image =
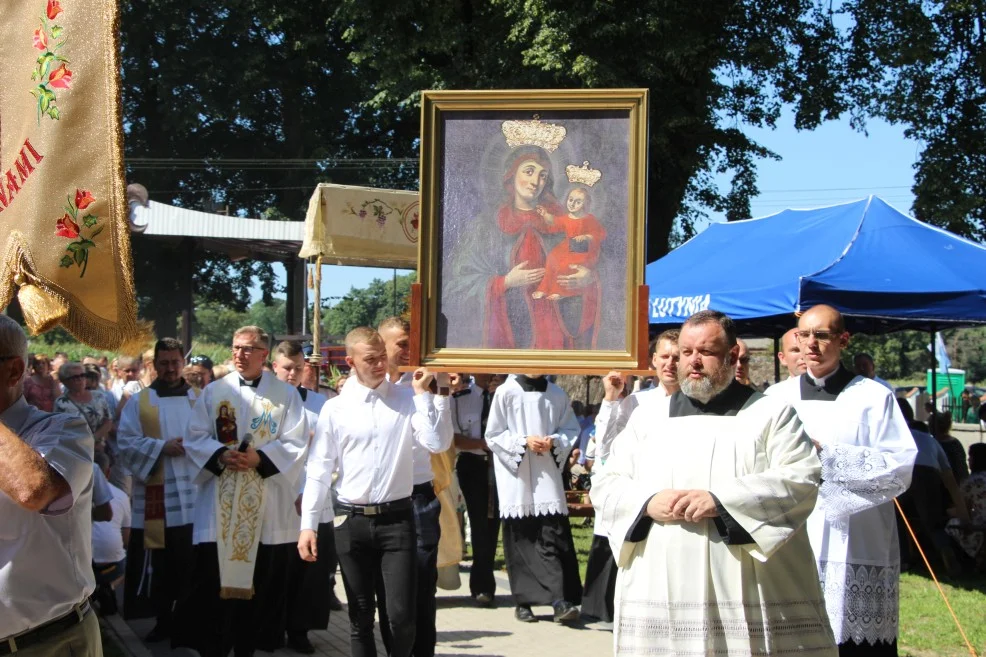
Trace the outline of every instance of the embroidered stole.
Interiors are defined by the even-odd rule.
[[[220,576],[220,597],[224,599],[252,599],[254,593],[253,578],[266,504],[264,480],[255,469],[239,472],[227,470],[222,471],[216,488],[217,542]],[[258,449],[277,438],[285,402],[284,391],[291,389],[284,386],[265,386],[270,399],[255,395],[252,403],[243,399],[243,392],[225,382],[217,382],[221,391],[212,411],[216,420],[217,440],[235,450],[247,434],[251,435],[251,447]]]
[[[165,475],[164,460],[163,455],[158,458],[145,483],[144,549],[163,549],[165,545],[166,512],[165,499]],[[144,388],[138,393],[139,417],[143,435],[159,440],[165,440],[160,427],[159,407],[151,402],[151,388]],[[195,398],[188,398],[189,406],[194,406]]]

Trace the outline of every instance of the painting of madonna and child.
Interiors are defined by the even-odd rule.
[[[641,211],[633,203],[632,141],[634,137],[629,112],[579,111],[538,112],[458,112],[442,120],[442,143],[437,206],[438,305],[435,342],[436,348],[628,352],[628,306],[636,297],[628,284],[628,269],[635,267],[630,240],[635,237],[631,213]]]

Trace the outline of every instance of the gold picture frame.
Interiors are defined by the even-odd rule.
[[[590,90],[428,91],[422,92],[421,209],[419,252],[420,294],[416,295],[412,355],[417,364],[448,371],[534,373],[597,373],[613,369],[637,370],[646,362],[647,324],[640,321],[640,291],[644,278],[648,90],[644,89]]]

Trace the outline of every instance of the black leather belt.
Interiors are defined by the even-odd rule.
[[[341,514],[371,516],[378,516],[412,509],[412,499],[410,497],[375,505],[368,505],[348,504],[340,502],[335,505],[335,510]]]
[[[90,601],[86,600],[77,605],[65,615],[21,634],[5,638],[0,640],[0,655],[12,654],[26,649],[31,646],[39,644],[56,636],[82,622],[91,611]]]

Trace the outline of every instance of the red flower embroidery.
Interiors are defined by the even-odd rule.
[[[62,237],[75,238],[79,236],[79,227],[67,213],[62,218],[57,221],[55,236]]]
[[[33,44],[35,48],[41,51],[47,50],[48,44],[47,35],[43,27],[40,27],[34,31]]]
[[[75,204],[78,209],[83,210],[96,201],[95,200],[90,191],[77,189],[75,200]]]
[[[59,0],[48,0],[46,13],[49,20],[53,20],[63,11],[60,5]]]
[[[60,88],[69,89],[72,81],[72,73],[63,62],[63,64],[50,73],[49,78],[49,84],[54,88]]]

